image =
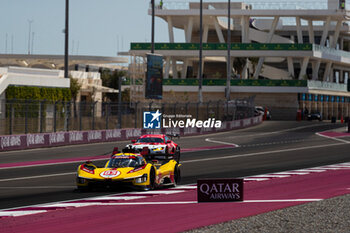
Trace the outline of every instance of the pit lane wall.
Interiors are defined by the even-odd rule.
[[[101,130],[81,131],[58,132],[52,133],[30,134],[0,136],[0,151],[22,150],[27,149],[62,146],[82,144],[107,142],[120,141],[135,139],[144,134],[178,134],[181,136],[190,136],[220,132],[243,128],[259,124],[263,121],[263,115],[256,117],[232,121],[223,122],[221,128],[165,128],[157,130],[136,128],[124,129]]]

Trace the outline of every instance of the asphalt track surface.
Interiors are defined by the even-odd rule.
[[[350,161],[350,138],[334,139],[319,136],[314,133],[340,128],[344,125],[321,122],[276,122],[272,121],[250,128],[222,133],[175,139],[183,149],[210,146],[231,145],[240,147],[221,149],[187,152],[182,154],[182,184],[193,184],[200,178],[229,178],[249,176],[341,163]],[[78,192],[75,188],[75,171],[80,162],[70,162],[62,164],[58,163],[47,165],[37,165],[26,167],[0,168],[0,209],[5,209],[38,204],[111,194],[111,191]],[[4,164],[59,159],[64,159],[96,156],[96,159],[101,159],[102,155],[111,151],[114,146],[123,147],[127,142],[110,143],[72,146],[45,149],[5,152],[0,153],[0,164]],[[95,164],[100,165],[104,164],[105,160],[99,160]]]

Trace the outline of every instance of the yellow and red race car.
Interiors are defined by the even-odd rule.
[[[174,159],[166,160],[152,160],[150,161],[145,159],[149,150],[146,146],[140,153],[131,148],[127,148],[120,152],[115,148],[113,153],[110,159],[103,168],[99,168],[89,161],[82,164],[78,167],[76,181],[77,189],[88,189],[101,186],[108,187],[116,187],[127,186],[144,190],[151,190],[161,186],[175,186],[181,180],[180,165]]]

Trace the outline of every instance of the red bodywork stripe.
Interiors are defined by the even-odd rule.
[[[142,170],[146,168],[147,164],[145,164],[145,165],[139,168],[129,171],[128,173],[131,173],[136,172]]]
[[[80,168],[82,170],[88,173],[93,174],[94,174],[94,170],[91,170],[85,167],[83,163]]]

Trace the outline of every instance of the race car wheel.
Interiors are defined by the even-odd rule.
[[[175,161],[176,159],[177,163],[180,163],[180,153],[181,155],[180,151],[180,147],[176,147],[175,156]]]
[[[149,190],[151,190],[155,189],[156,183],[155,179],[156,179],[154,168],[152,167],[150,171],[149,178],[149,182],[150,182],[149,186]]]
[[[176,185],[180,183],[181,179],[181,172],[179,167],[178,166],[177,164],[174,169],[174,182],[173,186],[175,187]]]
[[[165,149],[165,159],[168,160],[169,158],[169,150],[167,146]]]
[[[77,186],[77,190],[81,192],[87,192],[92,190],[93,189],[89,186]]]

